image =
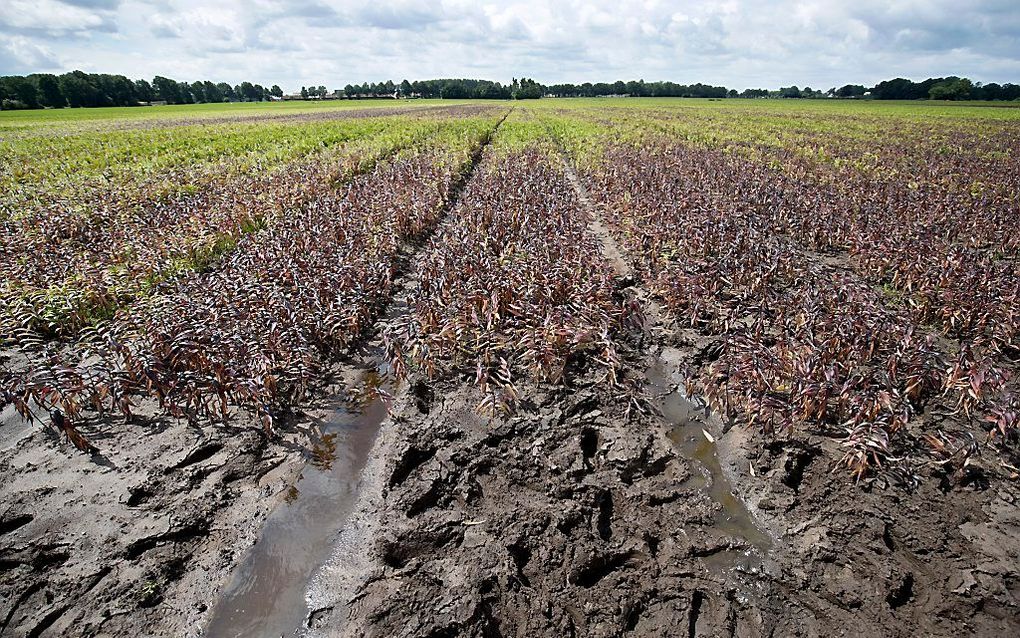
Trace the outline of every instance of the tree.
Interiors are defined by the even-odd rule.
[[[799,88],[795,85],[790,87],[781,87],[779,91],[779,96],[785,98],[799,98],[802,96]]]
[[[223,99],[232,100],[238,99],[237,98],[234,88],[230,84],[223,82],[216,84],[216,88],[223,97]]]
[[[636,81],[630,81],[626,83],[626,92],[632,96],[638,97],[647,96],[646,86],[643,79]]]
[[[302,86],[300,92],[301,98],[306,101],[309,97],[309,93],[306,87]]]
[[[18,76],[14,76],[8,79],[8,91],[14,98],[29,108],[35,109],[40,107],[38,90],[35,84],[26,78]]]
[[[834,93],[836,97],[845,98],[853,98],[863,96],[866,92],[864,85],[850,85],[848,84],[836,89]]]
[[[510,91],[499,83],[486,82],[480,83],[476,90],[475,97],[483,99],[510,99]]]
[[[872,88],[871,92],[873,97],[880,100],[899,99],[915,99],[913,89],[914,83],[907,79],[903,78],[895,78],[895,79],[884,81]]]
[[[104,103],[117,106],[137,106],[138,100],[134,82],[128,78],[122,75],[101,75],[100,85],[104,95]]]
[[[157,76],[153,78],[152,85],[157,97],[169,104],[177,104],[182,102],[182,97],[180,89],[177,82],[171,79],[161,76]]]
[[[219,87],[211,81],[204,81],[203,84],[204,91],[207,102],[214,103],[219,103],[224,101],[224,96]]]
[[[205,87],[203,83],[199,81],[195,81],[190,86],[190,90],[195,102],[200,103],[204,103],[209,101],[206,95]]]
[[[459,81],[452,80],[445,82],[440,91],[440,97],[443,99],[465,99],[471,96],[463,83]]]
[[[512,98],[516,100],[525,99],[539,99],[542,95],[542,87],[538,83],[531,79],[525,78],[521,78],[519,82],[515,80],[516,85],[516,89],[511,92]]]
[[[283,92],[280,86],[274,84],[270,89],[270,94],[275,97],[279,98],[283,98]]]
[[[41,74],[37,77],[38,91],[41,104],[52,108],[63,108],[67,103],[66,99],[61,91],[57,77],[51,74]]]
[[[58,82],[62,93],[67,101],[69,106],[75,108],[80,107],[89,106],[91,86],[83,77],[73,73],[68,73],[59,77]]]
[[[990,100],[997,100],[1001,98],[1002,87],[996,83],[991,83],[983,85],[980,83],[975,83],[971,93],[971,99]]]
[[[143,79],[135,80],[135,93],[139,101],[150,102],[155,98],[155,92],[151,84],[147,81]]]
[[[412,91],[412,86],[408,80],[404,79],[400,84],[400,94],[406,97],[411,95]]]
[[[239,96],[248,101],[253,101],[257,99],[257,95],[255,87],[251,82],[245,81],[240,84]]]
[[[929,90],[929,97],[933,100],[963,100],[969,98],[974,86],[970,79],[952,77],[933,85]]]

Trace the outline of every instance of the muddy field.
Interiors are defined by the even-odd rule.
[[[362,529],[373,533],[335,557],[313,587],[312,635],[484,635],[489,636],[758,635],[1009,635],[1017,630],[1015,591],[1016,544],[1010,532],[1017,523],[1013,488],[943,493],[932,487],[910,494],[856,488],[832,479],[823,441],[789,440],[749,448],[736,429],[722,437],[710,419],[674,424],[650,417],[628,421],[615,403],[583,383],[562,395],[536,394],[536,406],[525,415],[494,427],[474,417],[464,388],[437,388],[431,401],[408,396],[396,421],[384,427],[379,448],[382,471],[365,495]],[[739,495],[747,498],[756,528],[748,528],[743,508],[728,499],[712,499],[711,482],[727,481],[693,458],[685,458],[668,433],[703,438],[702,427],[714,432]],[[945,498],[946,508],[936,512],[922,503]]]
[[[383,421],[356,483],[350,516],[326,523],[333,554],[310,580],[307,609],[276,610],[265,621],[302,617],[310,635],[550,636],[683,635],[699,636],[956,635],[1008,636],[1020,629],[1017,602],[1017,489],[1012,482],[944,488],[934,475],[913,492],[875,484],[856,486],[829,470],[840,451],[834,441],[811,437],[756,441],[741,428],[725,429],[676,390],[675,366],[688,353],[681,335],[663,326],[634,347],[629,362],[650,380],[645,415],[606,393],[580,369],[575,384],[553,391],[534,388],[526,410],[510,419],[491,422],[472,411],[478,397],[468,382],[435,386],[416,381],[400,389],[390,417]],[[90,459],[46,431],[5,415],[3,459],[3,634],[12,636],[237,635],[219,623],[214,633],[204,633],[235,566],[244,560],[273,506],[286,509],[307,452],[302,443],[319,436],[314,419],[300,419],[285,440],[267,441],[256,428],[199,430],[178,424],[108,424],[86,431],[103,452]]]
[[[871,468],[857,481],[840,462],[848,446],[831,428],[798,427],[769,434],[726,420],[688,392],[690,371],[719,352],[725,335],[699,332],[667,311],[614,240],[622,234],[589,198],[563,147],[548,142],[548,131],[522,115],[516,124],[542,137],[558,199],[592,244],[591,263],[608,272],[610,300],[644,320],[612,334],[618,382],[606,383],[607,370],[592,349],[572,352],[560,384],[516,379],[520,399],[511,415],[483,416],[482,368],[430,376],[419,369],[396,375],[391,343],[425,288],[430,238],[458,231],[457,203],[480,173],[499,175],[492,140],[508,117],[504,113],[464,156],[466,169],[408,190],[407,202],[433,197],[435,220],[394,240],[383,291],[364,315],[373,317],[311,387],[310,398],[264,419],[238,408],[224,421],[167,417],[151,399],[138,399],[131,418],[88,415],[76,425],[98,452],[80,452],[52,422],[25,423],[9,404],[0,427],[0,635],[16,637],[87,636],[430,636],[1020,636],[1020,485],[995,446],[979,447],[964,466],[939,461],[907,437],[888,468]],[[398,184],[375,176],[358,197]],[[0,354],[3,368],[25,366],[11,351]],[[939,412],[937,424],[964,427],[959,417]],[[420,163],[397,176],[430,174]],[[917,420],[927,428],[935,417],[924,412]]]

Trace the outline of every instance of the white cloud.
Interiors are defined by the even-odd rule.
[[[197,7],[173,14],[155,14],[151,20],[152,33],[160,37],[181,39],[186,42],[187,50],[195,52],[202,51],[220,52],[227,51],[244,51],[248,32],[248,26],[240,15],[232,9],[219,7]]]
[[[63,2],[56,0],[5,0],[0,6],[0,29],[20,31],[70,32],[85,33],[110,30],[113,26],[109,19],[108,7],[98,2],[97,7],[79,6],[72,2]]]
[[[47,48],[21,36],[14,36],[3,43],[2,50],[14,60],[16,68],[20,67],[23,73],[52,70],[59,67],[60,63],[51,51]]]
[[[483,77],[504,81],[524,75],[546,82],[636,79],[723,84],[737,88],[797,84],[824,88],[850,82],[867,84],[897,76],[967,75],[981,81],[1020,81],[1020,15],[1013,0],[905,0],[891,4],[884,0],[739,0],[682,2],[665,0],[389,0],[218,0],[0,0],[0,34],[9,44],[0,50],[0,73],[23,68],[30,45],[51,47],[39,60],[69,60],[82,69],[146,77],[158,74],[189,80],[203,78],[236,82],[245,79],[294,89],[303,84],[338,86],[351,82],[442,77]],[[9,43],[20,37],[16,58]]]

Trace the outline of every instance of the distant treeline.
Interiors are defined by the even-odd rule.
[[[596,97],[618,95],[674,97],[727,97],[727,88],[698,84],[687,86],[666,82],[645,83],[641,81],[571,85],[573,84],[542,85],[529,78],[513,79],[512,84],[504,85],[493,81],[469,79],[436,79],[410,82],[404,79],[398,86],[392,81],[345,86],[343,90],[335,92],[337,96],[354,98],[369,97],[391,97],[397,94],[406,97],[460,99],[535,99],[548,96],[557,97]]]
[[[984,84],[973,82],[969,79],[951,76],[944,78],[930,78],[922,82],[915,82],[902,78],[884,81],[869,90],[872,98],[879,99],[891,99],[906,100],[925,99],[948,100],[980,100],[995,101],[1020,99],[1020,85],[1010,83],[1002,84],[992,83]]]
[[[639,80],[630,82],[618,81],[611,83],[557,84],[546,87],[546,94],[558,97],[600,97],[618,95],[627,95],[637,97],[688,97],[713,98],[738,97],[735,90],[729,91],[724,86],[712,86],[699,83],[691,85],[683,85],[671,82],[646,82]]]
[[[751,98],[835,98],[895,100],[933,99],[940,100],[1020,100],[1020,86],[1013,84],[985,84],[954,76],[915,82],[902,78],[883,81],[873,87],[850,84],[824,91],[794,86],[775,89],[746,89],[742,91],[697,83],[688,86],[671,82],[618,81],[611,83],[595,83],[543,85],[529,78],[514,79],[510,84],[474,79],[438,79],[414,81],[366,83],[328,91],[325,86],[302,87],[301,92],[287,99],[355,99],[388,97],[466,99],[536,99],[542,97],[600,97],[621,96],[644,97]],[[268,88],[246,81],[234,86],[209,81],[181,82],[161,76],[148,80],[132,80],[122,75],[94,74],[75,71],[63,75],[39,74],[0,77],[0,109],[125,106],[156,102],[183,104],[231,101],[261,101],[285,96],[278,85]]]
[[[596,97],[616,95],[625,95],[642,97],[762,98],[862,98],[907,100],[924,99],[947,100],[1020,100],[1020,85],[991,83],[982,85],[965,78],[951,76],[944,78],[932,78],[917,83],[901,78],[885,81],[871,88],[861,85],[847,85],[822,91],[806,87],[802,89],[796,86],[784,87],[777,90],[761,89],[746,89],[740,92],[720,86],[697,84],[686,86],[670,82],[618,81],[612,84],[602,83],[560,84],[543,87],[544,94],[559,97]]]
[[[81,107],[128,106],[158,101],[174,104],[186,104],[231,101],[264,101],[271,96],[282,97],[283,93],[279,86],[268,88],[247,81],[235,86],[225,83],[214,83],[210,81],[180,82],[157,75],[151,82],[145,79],[133,80],[121,75],[95,74],[74,71],[59,76],[48,74],[0,77],[0,108],[6,109]]]
[[[909,100],[919,99],[956,100],[1020,100],[1020,86],[1015,84],[977,83],[965,78],[951,77],[933,78],[920,82],[899,78],[882,82],[874,87],[850,84],[824,91],[806,87],[790,86],[772,90],[762,88],[739,91],[700,83],[685,85],[672,82],[618,81],[611,83],[597,83],[541,85],[530,79],[513,80],[511,85],[504,86],[497,82],[467,79],[441,79],[409,82],[405,80],[398,85],[391,81],[345,86],[343,90],[335,90],[331,97],[354,98],[403,96],[407,97],[476,99],[519,99],[545,97],[608,97],[615,96],[648,97],[744,98],[863,98]],[[301,96],[311,98],[328,96],[320,86],[321,94],[313,92]]]
[[[512,82],[505,86],[498,82],[473,79],[435,79],[410,82],[405,79],[397,86],[392,80],[376,83],[366,83],[359,85],[346,85],[342,91],[334,92],[337,97],[355,98],[372,97],[391,97],[398,95],[405,97],[458,99],[536,99],[543,96],[546,88],[531,79],[525,78],[514,78]]]

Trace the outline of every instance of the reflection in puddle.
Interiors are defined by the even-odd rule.
[[[676,388],[663,360],[657,358],[655,364],[645,372],[649,393],[658,399],[654,402],[668,423],[674,426],[668,435],[683,457],[695,461],[702,471],[696,471],[686,486],[706,491],[711,499],[720,506],[720,512],[712,523],[718,531],[746,544],[746,548],[719,552],[702,559],[708,569],[719,574],[735,570],[755,573],[762,569],[761,552],[767,552],[772,546],[772,539],[757,526],[742,500],[734,494],[733,487],[721,466],[716,445],[706,421],[706,410],[689,400]]]
[[[256,638],[300,635],[308,612],[305,597],[307,585],[314,573],[331,554],[335,538],[355,504],[362,472],[380,426],[386,417],[390,401],[387,377],[373,368],[361,374],[360,390],[346,406],[337,408],[322,426],[321,436],[312,443],[307,464],[295,482],[283,494],[283,503],[270,514],[256,544],[236,569],[231,582],[222,594],[205,635],[212,638],[235,637]]]
[[[332,469],[333,464],[336,459],[336,441],[337,433],[334,432],[323,435],[321,439],[314,444],[311,451],[311,457],[310,462],[313,466],[322,471],[328,471]]]

